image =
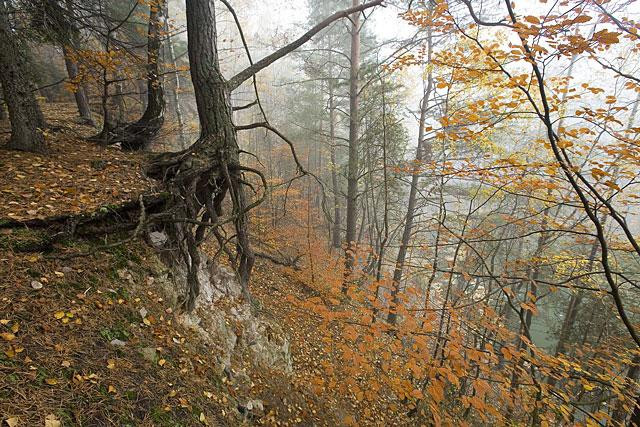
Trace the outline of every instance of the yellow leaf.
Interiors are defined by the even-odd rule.
[[[9,417],[4,420],[8,427],[15,427],[19,426],[19,418],[15,416],[11,417]]]
[[[205,425],[209,425],[209,424],[204,413],[202,412],[201,412],[199,417],[199,421]]]
[[[109,359],[107,362],[107,368],[110,369],[114,369],[116,361],[112,359]]]
[[[54,385],[58,384],[58,380],[55,378],[48,378],[44,381],[49,385]]]
[[[150,320],[148,318],[144,318],[143,321],[144,324],[150,326],[151,324]]]
[[[166,362],[166,360],[165,359],[161,359],[158,361],[158,365],[162,367]]]
[[[65,315],[64,311],[59,311],[54,314],[54,317],[59,320],[60,319],[62,319]]]
[[[0,335],[3,339],[7,341],[12,341],[14,338],[15,340],[15,335],[13,333],[9,333],[5,332],[6,333],[1,333]]]
[[[113,385],[109,385],[108,388],[108,392],[114,394],[116,393],[116,389]]]
[[[0,324],[5,325],[7,325],[10,321],[7,319],[0,319]]]
[[[14,334],[18,332],[19,328],[19,322],[18,324],[17,322],[12,325],[11,330]]]
[[[46,416],[45,421],[45,427],[61,427],[61,423],[59,419],[53,414],[50,414]]]
[[[62,366],[67,368],[71,366],[71,363],[68,361],[66,360],[61,363]]]

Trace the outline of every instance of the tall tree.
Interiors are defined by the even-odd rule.
[[[65,13],[67,18],[59,22],[67,27],[65,32],[63,27],[56,33],[60,35],[68,33],[68,40],[60,40],[62,46],[65,63],[69,79],[74,85],[74,95],[80,118],[88,124],[93,124],[92,116],[89,102],[88,91],[85,85],[77,81],[79,74],[77,61],[74,57],[71,50],[80,48],[80,32],[77,27],[75,22],[68,18],[69,16],[73,16],[73,10],[74,6],[71,0],[66,0],[66,8]],[[49,0],[51,2],[56,4],[56,0]]]
[[[180,77],[179,75],[174,46],[172,39],[171,30],[169,23],[169,5],[166,1],[166,9],[164,13],[164,31],[166,35],[165,48],[166,61],[171,65],[173,72],[172,71],[173,84],[170,91],[171,101],[174,108],[179,134],[180,148],[185,149],[187,144],[184,126],[184,120],[182,110],[180,103],[180,98],[179,94],[181,89]]]
[[[86,24],[75,12],[76,6],[73,0],[23,0],[24,7],[30,17],[30,24],[40,39],[51,43],[61,48],[70,85],[74,94],[76,104],[81,121],[88,124],[93,124],[88,95],[88,91],[85,84],[79,80],[80,76],[77,51],[81,48],[81,34],[79,27]]]
[[[166,180],[173,196],[161,217],[168,221],[170,233],[188,267],[188,291],[183,305],[188,310],[193,309],[199,290],[198,273],[201,261],[198,247],[205,235],[205,230],[210,226],[219,231],[223,222],[233,222],[235,230],[236,256],[232,259],[246,299],[250,299],[248,284],[255,257],[250,245],[248,225],[248,211],[261,202],[247,203],[244,187],[246,183],[243,173],[258,174],[265,189],[266,180],[261,172],[241,164],[236,127],[233,122],[233,110],[230,100],[231,92],[257,73],[309,41],[316,34],[333,22],[356,12],[381,4],[383,0],[375,0],[356,7],[335,13],[316,25],[296,40],[256,62],[251,61],[249,66],[228,80],[221,73],[217,45],[217,29],[214,0],[186,0],[188,47],[191,76],[194,88],[200,124],[200,138],[190,147],[182,152],[159,155],[150,167],[149,175]],[[234,209],[226,221],[221,218],[223,202],[228,192]],[[219,242],[223,247],[227,242],[220,237]],[[224,1],[225,5],[232,10],[228,2]]]
[[[46,147],[43,132],[45,125],[44,117],[38,104],[30,81],[27,66],[28,48],[20,39],[12,27],[10,17],[12,9],[8,0],[0,0],[0,79],[6,104],[8,108],[12,131],[8,146],[13,149],[37,152],[44,152]]]
[[[401,238],[392,279],[391,296],[391,305],[387,320],[394,325],[397,319],[397,314],[394,308],[398,303],[398,297],[406,259],[407,251],[410,244],[418,198],[418,188],[420,176],[420,166],[425,158],[425,154],[429,155],[430,151],[425,145],[425,131],[426,119],[429,107],[429,100],[433,87],[433,81],[432,72],[429,71],[425,80],[425,86],[422,99],[420,103],[420,114],[418,124],[418,139],[416,148],[415,163],[415,168],[412,172],[406,213],[404,223],[403,233]],[[429,57],[432,50],[430,29],[429,31],[428,40]]]
[[[141,118],[124,129],[124,136],[120,141],[125,149],[139,149],[145,147],[158,132],[164,123],[165,102],[164,97],[163,83],[160,71],[160,51],[164,22],[163,15],[166,7],[165,0],[155,0],[149,3],[149,20],[148,27],[146,97],[145,110]]]
[[[359,87],[358,83],[360,62],[360,12],[351,15],[350,85],[349,96],[349,146],[346,209],[346,229],[345,238],[346,242],[345,263],[345,282],[343,286],[343,293],[347,292],[347,280],[353,271],[355,259],[355,250],[357,222],[357,209],[359,168],[358,167],[359,110]],[[358,0],[353,0],[353,7],[357,7],[361,2]]]

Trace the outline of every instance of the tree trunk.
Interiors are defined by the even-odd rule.
[[[137,121],[125,127],[123,136],[121,140],[116,140],[112,142],[121,142],[123,149],[136,150],[145,148],[160,130],[164,122],[165,103],[162,82],[159,67],[159,62],[161,42],[161,31],[164,24],[163,14],[166,0],[155,0],[150,5],[148,30],[147,63],[146,98],[145,110],[141,118]]]
[[[227,242],[220,233],[223,200],[229,193],[233,209],[227,220],[233,222],[235,230],[236,255],[226,251],[239,277],[245,298],[249,299],[248,282],[255,258],[250,245],[248,226],[248,211],[265,199],[264,192],[262,199],[248,205],[245,197],[243,172],[253,173],[261,179],[265,194],[268,188],[266,179],[260,171],[240,165],[239,150],[230,99],[231,91],[260,71],[300,46],[331,23],[348,15],[380,4],[382,0],[374,0],[355,10],[350,9],[335,13],[314,27],[295,41],[260,60],[228,80],[224,79],[220,70],[216,39],[215,9],[213,0],[186,0],[188,47],[191,78],[193,83],[200,125],[200,138],[187,149],[177,153],[165,153],[157,156],[148,169],[148,176],[164,180],[172,196],[163,212],[154,217],[155,221],[166,222],[172,248],[179,262],[185,263],[188,269],[186,295],[182,306],[187,310],[193,310],[199,291],[198,273],[201,261],[201,255],[198,246],[204,240],[206,228],[211,228],[223,250]]]
[[[84,123],[93,125],[92,115],[91,113],[89,101],[84,87],[77,82],[78,72],[78,68],[77,64],[72,57],[67,46],[62,46],[65,64],[69,79],[72,83],[76,85],[74,89],[74,95],[80,118]]]
[[[2,99],[0,99],[0,120],[4,120],[6,116],[5,114],[4,105],[4,100]],[[2,87],[0,83],[0,95],[2,92]]]
[[[215,4],[210,0],[187,0],[186,5],[189,60],[200,124],[200,136],[197,142],[185,151],[159,156],[149,171],[151,176],[160,176],[170,180],[168,184],[174,193],[172,215],[190,218],[200,222],[197,226],[188,222],[173,222],[170,233],[179,249],[188,268],[188,289],[183,305],[187,310],[193,310],[199,291],[198,271],[201,260],[198,246],[204,235],[204,231],[207,226],[218,228],[217,220],[222,213],[222,203],[228,191],[233,203],[233,221],[236,233],[236,259],[232,260],[238,273],[245,297],[249,299],[248,282],[255,258],[249,244],[247,208],[241,174],[243,169],[239,161],[239,149],[232,117],[229,88],[220,71],[216,41]],[[201,210],[205,212],[200,220]]]
[[[7,147],[19,150],[37,152],[44,152],[46,148],[42,131],[46,126],[45,121],[29,81],[25,54],[27,47],[22,44],[12,29],[9,17],[9,11],[6,0],[0,0],[0,80],[11,123],[11,137]]]
[[[115,83],[115,100],[117,108],[117,120],[118,124],[123,124],[126,120],[126,106],[123,91],[123,84],[120,80]]]
[[[358,180],[358,148],[359,126],[359,102],[358,83],[360,60],[360,14],[356,13],[351,16],[351,31],[350,74],[350,88],[349,97],[350,105],[349,112],[350,116],[349,131],[349,148],[347,190],[346,235],[345,237],[347,246],[345,254],[345,280],[343,284],[343,293],[347,292],[347,282],[353,271],[355,259],[355,245],[357,221],[357,202]],[[357,7],[360,3],[359,0],[353,0],[353,7]]]
[[[392,280],[390,309],[387,319],[389,323],[395,324],[397,320],[396,308],[398,303],[398,297],[403,274],[407,250],[409,245],[413,227],[413,223],[416,213],[417,197],[420,174],[419,170],[414,170],[412,176],[403,233],[397,256]],[[426,86],[424,90],[420,108],[419,129],[415,160],[418,167],[424,158],[424,139],[425,125],[430,97],[433,86],[433,80],[431,70],[426,77]],[[432,51],[431,29],[428,27],[427,38],[428,48],[427,61],[430,62]]]
[[[341,247],[341,226],[340,203],[340,191],[338,181],[338,174],[337,170],[338,166],[335,146],[336,142],[335,136],[336,114],[335,98],[333,81],[329,80],[329,121],[330,139],[331,173],[332,186],[333,194],[334,214],[332,238],[332,247],[338,249]]]
[[[148,89],[147,82],[144,78],[136,81],[137,89],[137,93],[139,100],[141,108],[140,110],[143,114],[147,107],[148,103]],[[152,24],[149,22],[149,26]]]
[[[165,12],[164,21],[164,31],[166,34],[166,40],[165,47],[168,58],[168,61],[174,71],[173,72],[173,85],[170,92],[171,97],[171,101],[173,104],[179,131],[179,139],[181,148],[183,149],[187,148],[187,142],[184,129],[184,121],[180,104],[179,94],[180,90],[180,79],[177,68],[177,63],[175,57],[175,53],[172,40],[170,33],[169,20],[169,6],[167,1]]]

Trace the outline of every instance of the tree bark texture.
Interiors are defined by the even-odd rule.
[[[46,125],[44,118],[36,99],[28,74],[26,61],[27,53],[27,47],[21,43],[11,26],[10,17],[10,11],[6,0],[0,0],[0,80],[11,123],[11,137],[8,144],[9,148],[26,151],[39,152],[44,152],[46,149],[43,132]]]

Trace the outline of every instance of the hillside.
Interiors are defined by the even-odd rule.
[[[178,308],[176,274],[161,261],[158,249],[143,240],[128,241],[126,231],[119,232],[107,213],[142,193],[153,194],[153,182],[142,177],[143,156],[125,153],[116,148],[101,148],[78,137],[89,130],[58,113],[69,105],[61,104],[48,111],[56,111],[60,129],[49,136],[50,156],[1,150],[0,201],[0,291],[1,299],[0,412],[6,425],[152,425],[156,426],[199,425],[325,425],[352,424],[359,410],[357,400],[312,385],[335,356],[328,355],[316,329],[322,324],[316,316],[291,302],[313,296],[315,292],[290,274],[290,270],[263,260],[256,267],[252,283],[253,307],[241,301],[239,287],[229,269],[221,266],[211,278],[211,288],[202,290],[209,302],[199,304],[194,315],[186,315]],[[60,237],[60,228],[71,222],[93,225],[79,234]],[[368,424],[383,424],[384,418],[369,411]],[[98,233],[104,219],[116,232]]]
[[[496,1],[488,0],[0,0],[0,426],[162,426],[235,425],[504,427],[640,427],[640,2],[629,0]]]

